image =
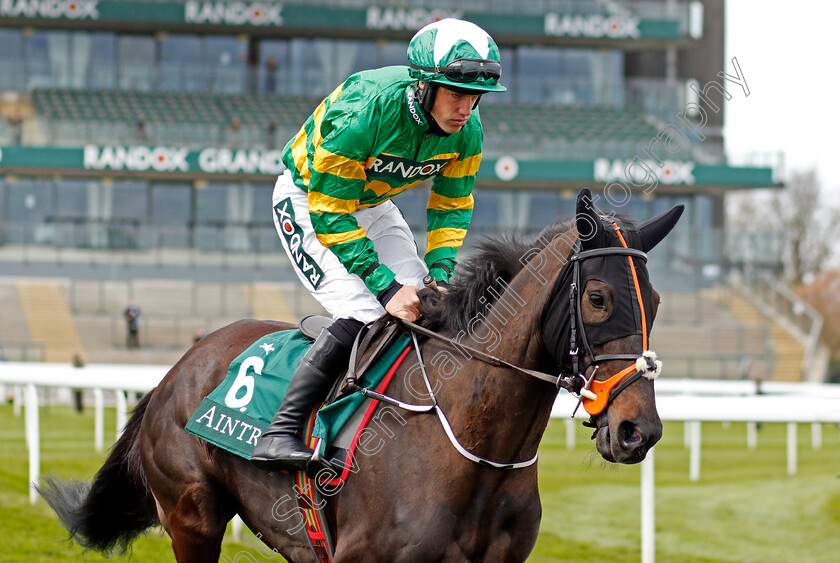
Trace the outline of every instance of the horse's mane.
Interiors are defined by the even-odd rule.
[[[514,233],[503,233],[495,237],[483,237],[476,246],[476,252],[459,264],[455,275],[451,281],[446,298],[442,300],[437,292],[421,291],[422,325],[434,330],[449,330],[455,333],[469,330],[468,324],[480,314],[486,314],[488,308],[496,301],[496,296],[504,290],[498,279],[508,283],[525,267],[522,258],[537,250],[542,250],[557,236],[572,229],[575,224],[575,219],[557,219],[534,238]],[[624,228],[637,229],[636,223],[623,214],[613,213],[607,217],[601,216],[605,226],[614,221]],[[488,291],[491,287],[496,291]]]
[[[424,325],[435,330],[447,329],[454,332],[467,331],[470,321],[480,314],[484,314],[489,306],[495,301],[495,295],[505,290],[498,280],[508,283],[525,267],[522,258],[535,250],[541,250],[558,235],[570,230],[574,224],[574,219],[556,220],[534,238],[514,233],[503,233],[495,237],[484,237],[478,242],[476,251],[460,264],[451,281],[445,300],[441,300],[437,292],[421,292],[421,307]],[[487,291],[492,287],[496,291]]]

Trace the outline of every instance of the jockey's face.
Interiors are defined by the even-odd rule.
[[[434,102],[431,113],[434,119],[443,131],[447,133],[452,134],[459,132],[470,118],[472,108],[480,97],[478,94],[465,94],[456,92],[448,89],[442,86],[438,86]]]

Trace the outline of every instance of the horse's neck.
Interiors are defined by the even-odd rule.
[[[472,335],[474,340],[482,334],[496,332],[499,336],[499,344],[492,353],[512,363],[531,369],[539,369],[548,360],[539,333],[541,320],[556,281],[571,252],[572,247],[577,237],[576,231],[572,230],[557,235],[540,251],[534,254],[522,270],[514,278],[488,310],[479,326],[484,332],[477,329]]]
[[[469,359],[462,376],[452,379],[454,392],[450,396],[462,405],[460,423],[472,431],[474,443],[485,442],[482,446],[491,450],[504,461],[533,456],[547,424],[556,391],[550,384],[509,369],[483,366],[475,359]],[[485,315],[479,313],[470,324],[467,333],[459,335],[459,341],[527,369],[546,370],[552,367],[539,333],[542,315],[555,282],[571,250],[577,234],[573,231],[555,238],[530,260],[528,264],[504,289]]]

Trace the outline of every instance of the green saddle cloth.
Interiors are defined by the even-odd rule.
[[[188,432],[226,450],[250,460],[258,437],[265,431],[280,405],[296,367],[313,342],[296,329],[265,335],[253,343],[231,363],[226,378],[202,402],[185,426]],[[355,392],[319,410],[313,429],[313,437],[322,439],[321,454],[325,453],[345,423],[366,399],[361,393]],[[391,366],[410,341],[408,335],[401,335],[382,356],[358,381],[361,387],[374,387],[380,383]]]

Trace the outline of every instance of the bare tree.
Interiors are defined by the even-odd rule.
[[[821,191],[816,171],[812,169],[792,173],[785,189],[774,195],[771,200],[772,215],[786,235],[785,264],[787,278],[794,285],[799,285],[819,274],[830,266],[830,261],[837,248],[837,236],[840,232],[840,210],[828,206],[821,197]]]
[[[834,353],[835,357],[840,359],[840,269],[829,269],[821,274],[812,282],[796,289],[797,294],[820,313],[823,317],[824,323],[821,339]]]

